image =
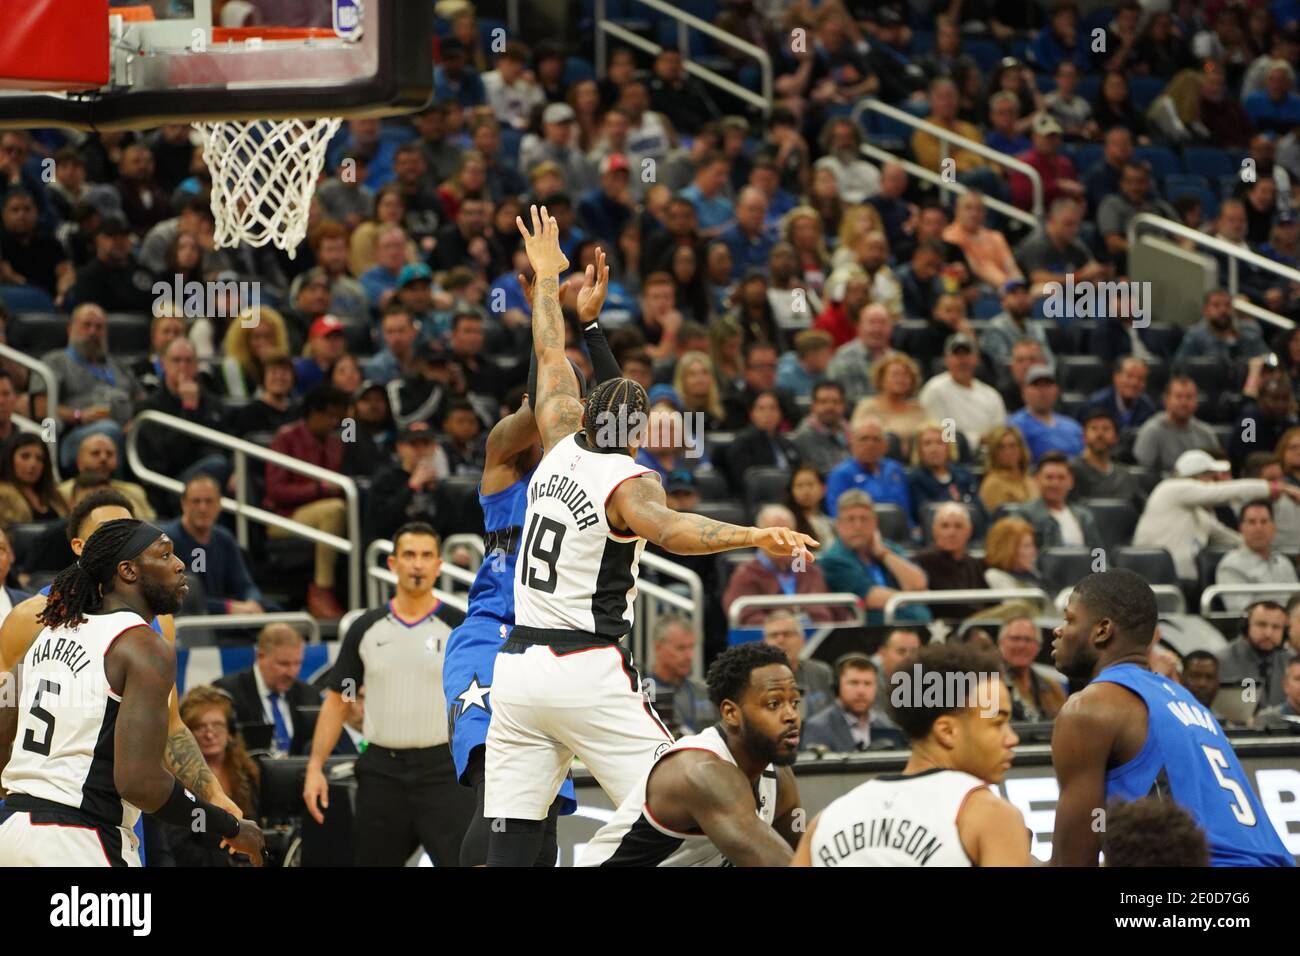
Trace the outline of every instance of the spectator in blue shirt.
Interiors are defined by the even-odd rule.
[[[825,378],[826,372],[834,353],[833,340],[830,334],[820,329],[804,329],[796,334],[793,339],[794,351],[788,351],[778,359],[777,387],[797,397],[810,398],[814,387]]]
[[[884,624],[883,609],[890,598],[902,591],[923,591],[928,587],[927,574],[903,555],[900,546],[882,537],[872,497],[859,490],[849,489],[836,500],[836,541],[819,554],[817,562],[831,591],[863,595],[868,625]],[[900,609],[899,620],[930,621],[931,615],[923,604],[912,604]]]
[[[486,104],[486,91],[477,70],[467,64],[466,52],[462,43],[456,37],[447,37],[441,41],[441,64],[434,69],[434,101],[439,102],[454,100],[467,108]]]
[[[985,134],[985,145],[1014,156],[1030,149],[1032,145],[1030,139],[1018,130],[1017,125],[1020,118],[1020,108],[1019,99],[1014,92],[1003,90],[991,96],[989,103],[990,130]]]
[[[252,578],[234,536],[216,522],[221,512],[221,491],[216,481],[206,474],[196,476],[186,483],[181,499],[181,517],[160,526],[171,539],[176,554],[203,584],[208,614],[258,614],[270,609]]]
[[[1078,9],[1073,0],[1063,0],[1054,7],[1050,22],[1031,41],[1026,53],[1026,59],[1038,73],[1053,75],[1061,62],[1072,61],[1081,71],[1086,71],[1089,65],[1089,54],[1085,36],[1078,30]]]
[[[720,234],[719,239],[727,244],[732,256],[732,279],[739,278],[749,267],[763,269],[767,267],[771,251],[777,240],[775,230],[767,224],[767,198],[761,190],[753,186],[746,186],[739,193],[735,207],[735,222]]]
[[[625,154],[611,153],[602,159],[599,167],[600,187],[584,194],[579,200],[577,210],[578,218],[588,233],[606,244],[606,248],[612,248],[617,245],[620,234],[633,215],[635,207],[630,188],[631,177],[630,164]]]
[[[725,192],[729,177],[730,164],[722,153],[709,153],[697,164],[694,178],[691,185],[680,191],[679,196],[692,204],[696,211],[700,231],[707,236],[718,235],[733,221],[735,210],[732,202]]]
[[[391,224],[382,228],[377,236],[375,248],[376,265],[362,273],[359,279],[372,309],[381,310],[394,298],[402,271],[406,263],[408,240],[405,230],[399,225]]]
[[[782,217],[799,204],[797,197],[781,187],[781,169],[772,159],[760,158],[754,161],[748,180],[748,184],[759,189],[767,200],[767,206],[765,222],[770,227],[774,228],[778,226]]]
[[[830,472],[827,479],[826,510],[831,517],[836,516],[839,496],[850,488],[866,492],[874,502],[899,505],[911,524],[911,501],[906,470],[902,464],[885,456],[887,445],[884,426],[878,417],[867,415],[853,422],[850,443],[850,457]]]
[[[1271,64],[1266,75],[1264,90],[1258,91],[1247,96],[1243,104],[1246,113],[1257,132],[1271,132],[1278,136],[1284,136],[1300,124],[1300,97],[1292,91],[1295,78],[1294,69],[1286,61],[1278,59]]]
[[[1046,365],[1037,365],[1027,371],[1022,391],[1025,407],[1007,418],[1008,424],[1017,428],[1025,438],[1032,460],[1036,461],[1049,451],[1058,451],[1071,458],[1081,454],[1084,448],[1082,425],[1073,419],[1053,411],[1060,394],[1054,369]]]

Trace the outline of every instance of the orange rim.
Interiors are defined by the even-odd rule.
[[[289,41],[311,39],[332,39],[337,37],[331,28],[306,28],[262,26],[252,27],[212,27],[212,39],[215,43],[244,41],[253,37],[271,41]]]

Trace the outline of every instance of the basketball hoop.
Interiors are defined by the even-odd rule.
[[[297,248],[306,236],[311,202],[324,164],[329,143],[340,128],[341,118],[309,120],[300,119],[282,120],[227,121],[193,124],[205,139],[205,159],[212,177],[211,206],[215,223],[214,242],[218,248],[232,247],[240,243],[258,247],[271,243],[295,258]]]

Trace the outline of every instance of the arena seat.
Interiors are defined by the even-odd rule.
[[[1140,111],[1145,112],[1151,104],[1163,91],[1167,81],[1159,77],[1155,77],[1136,75],[1129,75],[1128,80],[1129,98]]]
[[[1135,147],[1134,158],[1149,164],[1152,172],[1156,179],[1162,183],[1167,176],[1182,173],[1182,165],[1177,155],[1167,147],[1161,146],[1148,145]]]
[[[53,312],[57,307],[46,291],[36,287],[25,285],[6,285],[0,285],[0,301],[4,304],[11,314]]]
[[[1191,378],[1195,381],[1202,396],[1217,396],[1228,387],[1228,370],[1218,358],[1188,358],[1177,363],[1175,370]]]
[[[14,316],[10,321],[8,331],[9,344],[37,358],[47,352],[66,348],[69,317],[52,312],[31,312]]]
[[[1115,548],[1130,542],[1139,516],[1132,503],[1124,499],[1108,498],[1087,498],[1078,502],[1090,509],[1095,517],[1106,549]]]
[[[1100,358],[1094,355],[1058,355],[1057,360],[1057,377],[1062,391],[1079,391],[1089,394],[1110,384],[1110,372]]]
[[[1110,555],[1110,567],[1129,569],[1140,575],[1150,584],[1164,584],[1179,586],[1181,582],[1177,575],[1172,557],[1166,549],[1134,546],[1130,545],[1113,550]]]
[[[722,501],[702,501],[693,509],[694,513],[720,521],[743,526],[749,526],[748,515],[744,506],[735,501],[726,500]]]
[[[880,532],[885,539],[897,544],[902,544],[910,541],[910,527],[909,518],[900,506],[890,503],[878,502],[873,505]]]
[[[1197,556],[1198,575],[1200,586],[1204,588],[1214,584],[1218,565],[1224,556],[1228,553],[1229,549],[1221,548],[1205,548]]]
[[[1039,554],[1039,567],[1050,594],[1054,595],[1065,588],[1072,587],[1084,577],[1093,572],[1094,555],[1090,549],[1067,547],[1048,547]]]
[[[728,499],[728,490],[726,480],[724,476],[712,468],[702,468],[691,473],[697,489],[702,499],[706,501],[716,501]]]
[[[109,347],[111,353],[119,355],[123,353],[138,353],[147,354],[151,351],[150,330],[152,319],[147,315],[131,313],[108,313],[107,324]]]
[[[1187,146],[1182,149],[1182,160],[1187,171],[1196,173],[1214,180],[1227,176],[1237,177],[1240,169],[1229,152],[1219,147],[1207,146]]]
[[[8,537],[13,555],[13,563],[16,568],[24,569],[31,555],[31,549],[36,540],[56,522],[24,522],[9,525],[5,530]]]
[[[746,469],[743,478],[744,487],[743,492],[745,501],[750,511],[755,513],[761,505],[769,503],[779,503],[783,501],[790,474],[789,469],[769,466],[754,466]]]

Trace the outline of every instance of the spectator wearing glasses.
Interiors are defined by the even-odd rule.
[[[1012,720],[1034,721],[1053,720],[1066,701],[1066,691],[1058,679],[1046,675],[1051,670],[1036,662],[1042,643],[1041,633],[1037,624],[1029,617],[1015,617],[1003,623],[998,633],[997,646],[1003,660],[1007,685],[1012,696]]]

